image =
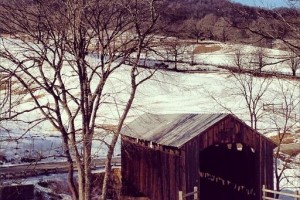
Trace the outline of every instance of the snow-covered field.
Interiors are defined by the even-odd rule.
[[[288,58],[292,56],[289,52],[282,50],[275,49],[261,48],[255,47],[251,45],[235,44],[226,44],[218,42],[211,41],[212,44],[204,45],[206,48],[217,46],[221,48],[220,50],[211,52],[203,53],[196,55],[195,60],[196,61],[207,65],[220,66],[234,67],[236,60],[236,54],[239,53],[240,55],[240,60],[245,68],[250,68],[258,62],[258,54],[262,54],[262,63],[268,64],[261,70],[267,72],[274,72],[274,71],[286,74],[292,74],[290,62]],[[189,56],[183,55],[185,61],[189,61],[190,60]],[[296,72],[297,76],[300,76],[300,69]],[[205,43],[210,43],[209,41]]]
[[[221,70],[215,67],[216,65],[232,66],[234,50],[242,47],[237,45],[218,43],[222,48],[216,52],[204,53],[195,55],[195,60],[206,65],[199,65],[191,66],[178,64],[178,68],[186,68],[197,69],[202,68],[215,70],[198,73],[182,73],[166,71],[158,71],[153,78],[140,86],[132,108],[126,122],[129,122],[140,115],[146,112],[155,113],[210,113],[231,112],[248,123],[250,119],[244,97],[239,94],[237,78],[225,70]],[[0,155],[4,155],[6,159],[5,165],[21,163],[21,158],[27,157],[42,158],[42,161],[53,161],[63,159],[63,152],[59,133],[55,130],[49,122],[45,121],[32,128],[28,131],[30,125],[26,124],[21,121],[14,122],[0,121]],[[300,126],[300,108],[299,101],[300,97],[299,80],[294,80],[275,78],[267,78],[268,88],[258,105],[260,117],[258,123],[258,129],[263,133],[269,135],[275,135],[279,124],[283,123],[283,119],[277,117],[277,124],[274,123],[274,118],[273,114],[263,110],[263,104],[283,104],[286,97],[282,95],[282,91],[292,91],[294,96],[289,96],[293,102],[298,102],[295,106],[293,113],[295,117],[290,124],[290,130],[295,136],[295,142],[300,143],[300,138],[299,134]],[[107,90],[117,95],[120,102],[128,96],[129,86],[126,80],[129,76],[127,66],[114,74],[110,80],[109,85]],[[300,161],[299,154],[295,159],[298,165],[292,165],[292,168],[286,171],[287,175],[291,175],[291,183],[283,183],[283,186],[294,187],[300,186],[297,182],[296,176],[300,176],[298,168]],[[108,124],[113,124],[118,115],[114,105],[106,105],[100,114],[106,117],[103,123]],[[96,158],[105,155],[106,149],[104,145],[99,141],[94,142],[93,154]],[[265,68],[266,72],[272,70],[291,73],[287,63],[270,65]],[[265,78],[255,78],[251,79],[253,86],[253,93],[258,94],[261,90],[261,85],[266,84]],[[285,55],[285,51],[265,49],[270,57],[269,62],[277,62],[281,55]],[[27,113],[22,116],[22,119],[34,119],[42,116],[38,113]],[[254,51],[252,46],[242,46],[245,55],[250,52]],[[29,99],[18,106],[24,108],[32,105]],[[118,145],[114,155],[120,154],[120,146]],[[249,79],[249,75],[239,75],[245,79]],[[246,56],[245,62],[250,62],[250,56]],[[104,139],[104,136],[99,136],[99,139]]]

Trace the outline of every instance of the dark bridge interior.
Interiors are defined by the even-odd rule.
[[[200,169],[199,173],[200,177],[200,200],[255,200],[255,185],[257,178],[255,163],[255,154],[253,149],[247,145],[237,144],[224,144],[212,146],[200,152]]]

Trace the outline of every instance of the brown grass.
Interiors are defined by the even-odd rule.
[[[12,94],[15,95],[25,95],[29,93],[29,91],[27,89],[20,85],[18,85],[16,89],[16,87],[12,90]],[[35,92],[39,90],[41,88],[37,87],[33,87],[32,84],[34,83],[31,83],[27,84],[31,86],[30,90],[31,92]],[[14,85],[17,83],[12,83],[12,85]]]
[[[6,80],[1,80],[0,83],[0,91],[3,90],[7,89],[8,85],[8,81]],[[15,81],[11,81],[11,85],[12,87],[16,85],[17,83],[18,85],[18,81],[14,80]]]
[[[281,143],[280,151],[285,154],[292,156],[294,156],[300,154],[300,151],[299,144],[297,144],[295,143],[296,137],[294,134],[289,133],[285,133],[284,136],[281,134],[280,137],[282,137],[283,136],[283,139]],[[269,138],[277,144],[279,144],[280,143],[278,134],[274,136],[272,136]]]
[[[205,53],[209,53],[221,50],[223,48],[219,45],[206,45],[200,44],[202,45],[198,45],[194,50],[194,53],[197,54]]]
[[[14,95],[24,96],[29,93],[27,89],[21,86],[16,85],[19,83],[17,81],[13,81],[11,83],[12,91],[11,91],[13,96]],[[8,86],[7,81],[0,81],[0,91],[2,90],[6,90]],[[47,95],[43,94],[39,94],[34,96],[37,98],[35,99],[39,99]],[[38,91],[40,89],[37,87],[31,89],[32,92]],[[26,99],[25,102],[30,102],[34,100],[30,97],[31,98]]]
[[[0,81],[0,91],[3,90],[5,90],[7,88],[6,84],[7,86],[6,82],[2,81]]]
[[[295,156],[299,154],[300,154],[300,149],[299,148],[296,148],[292,149],[286,149],[282,150],[282,152],[291,156]]]
[[[108,196],[112,198],[110,199],[120,200],[121,198],[121,189],[122,185],[121,180],[121,170],[120,168],[116,168],[112,170],[112,180],[110,184],[108,186]],[[92,174],[92,181],[93,179],[92,186],[92,193],[97,194],[101,194],[101,189],[103,184],[104,174],[103,172],[100,173]]]
[[[35,95],[35,98],[38,99],[39,99],[46,96],[45,94],[38,94],[40,95]],[[29,98],[24,101],[25,103],[28,102],[32,102],[33,100],[33,98],[31,97]],[[26,92],[26,94],[27,94],[27,93]]]
[[[281,143],[282,144],[287,144],[294,143],[295,138],[296,139],[294,135],[290,133],[285,133],[285,134]],[[280,140],[279,142],[279,136],[277,135],[273,136],[271,136],[270,139],[277,144],[279,144]],[[281,139],[282,135],[282,133],[280,136]]]
[[[96,128],[111,132],[115,132],[117,129],[117,125],[107,124],[99,124],[101,125],[96,125]]]
[[[113,168],[112,181],[110,185],[108,185],[108,195],[111,199],[118,200],[148,200],[150,199],[145,197],[139,196],[132,197],[126,196],[122,196],[121,193],[122,182],[120,181],[122,180],[121,175],[121,169],[119,168],[115,168],[114,170]],[[101,193],[101,189],[103,182],[104,174],[102,171],[101,173],[93,174],[93,184],[92,182],[93,192],[91,192],[95,194],[99,194]]]

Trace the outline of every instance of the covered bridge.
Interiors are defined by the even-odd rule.
[[[248,126],[244,122],[233,115],[229,114],[165,114],[161,115],[145,114],[125,126],[122,130],[122,145],[121,149],[122,175],[122,182],[123,194],[129,196],[143,196],[153,200],[174,200],[178,199],[178,192],[182,191],[186,193],[192,192],[195,186],[199,187],[200,196],[200,200],[261,200],[261,189],[263,184],[269,188],[273,188],[273,150],[276,146],[273,142]]]

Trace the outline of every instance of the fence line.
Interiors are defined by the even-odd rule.
[[[295,120],[296,121],[299,117],[300,116],[296,113],[291,113],[291,112],[295,107],[294,108],[293,104],[286,106],[284,106],[282,102],[282,104],[267,103],[263,103],[263,111],[264,111],[272,113],[277,114],[288,117]],[[286,114],[289,113],[288,115]]]
[[[195,185],[194,190],[195,191],[186,194],[184,195],[182,191],[179,191],[178,196],[179,194],[179,200],[184,200],[184,198],[191,196],[193,196],[193,200],[198,200],[198,198],[199,194],[198,196],[199,192],[197,185],[196,187]]]
[[[290,197],[294,197],[294,200],[300,200],[300,196],[298,191],[294,191],[296,192],[294,194],[283,192],[276,191],[274,190],[266,189],[266,187],[267,186],[263,185],[262,192],[263,192],[263,196],[262,199],[265,200],[281,200],[276,198],[270,197],[269,196],[268,198],[267,193],[270,193],[274,195],[275,194],[277,194]]]
[[[262,199],[265,200],[281,200],[277,198],[269,197],[267,196],[267,192],[268,193],[274,194],[272,196],[276,195],[276,194],[289,197],[293,197],[294,199],[295,200],[300,200],[300,196],[298,191],[294,191],[296,192],[293,194],[285,192],[281,192],[273,190],[267,189],[265,185],[263,185],[262,192],[263,194]],[[179,200],[184,200],[186,197],[193,196],[193,200],[198,200],[199,196],[199,191],[197,186],[195,186],[194,189],[194,191],[186,194],[183,194],[183,191],[179,191],[178,194]]]

